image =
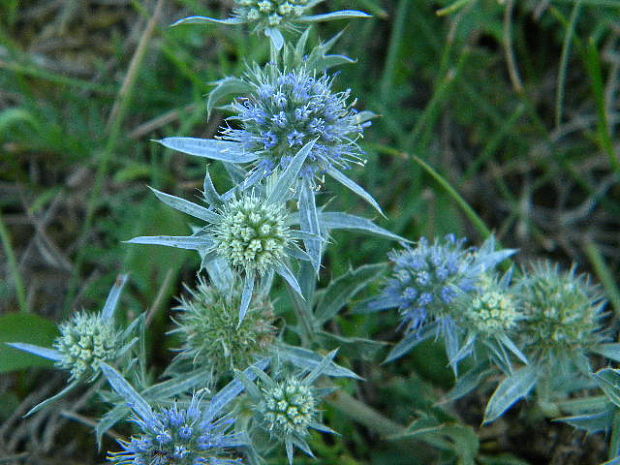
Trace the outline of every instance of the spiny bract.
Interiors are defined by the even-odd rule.
[[[221,219],[213,228],[213,235],[217,253],[231,264],[234,268],[255,272],[262,275],[283,261],[286,254],[286,249],[291,243],[290,230],[286,225],[287,213],[283,206],[270,204],[259,198],[252,195],[243,195],[242,197],[232,201],[224,206],[221,213]]]
[[[72,379],[81,379],[89,377],[92,381],[99,373],[99,362],[114,360],[118,353],[119,336],[112,323],[103,319],[101,315],[78,312],[71,320],[60,325],[61,334],[54,343],[54,347],[62,354],[63,358],[56,364],[59,366],[70,371]]]
[[[234,102],[232,106],[237,114],[233,119],[240,120],[242,129],[225,129],[224,138],[241,143],[247,152],[260,154],[262,158],[255,168],[265,175],[270,174],[276,166],[285,167],[298,150],[308,142],[317,139],[301,171],[301,176],[313,182],[324,173],[332,169],[347,169],[350,163],[361,163],[361,151],[356,142],[369,122],[362,122],[358,115],[347,102],[349,91],[334,93],[332,89],[333,79],[326,75],[317,77],[304,67],[288,70],[281,70],[269,64],[264,70],[257,67],[247,73],[246,78],[253,89],[247,98]]]
[[[189,298],[182,298],[180,306],[174,309],[179,311],[179,316],[176,322],[178,327],[172,332],[182,335],[184,344],[181,350],[182,356],[190,358],[203,367],[211,367],[218,376],[234,368],[243,369],[252,363],[256,357],[266,352],[275,340],[276,328],[272,325],[275,318],[271,302],[265,298],[254,298],[243,321],[239,323],[238,311],[241,298],[240,286],[234,286],[230,293],[224,293],[200,278],[197,288],[192,290]]]

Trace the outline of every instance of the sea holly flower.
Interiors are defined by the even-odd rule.
[[[309,142],[298,152],[280,176],[269,178],[264,189],[257,185],[253,190],[230,193],[224,197],[215,191],[207,172],[204,196],[210,206],[206,207],[177,197],[153,190],[159,199],[170,206],[206,222],[205,226],[197,230],[190,236],[144,236],[131,239],[129,243],[162,245],[200,251],[203,265],[217,259],[222,259],[242,277],[243,283],[239,314],[239,324],[243,321],[250,304],[256,281],[269,280],[275,273],[282,277],[295,292],[301,295],[301,289],[287,262],[295,258],[309,260],[307,254],[297,246],[296,241],[302,238],[302,232],[290,228],[296,221],[284,205],[290,198],[290,191],[314,142]]]
[[[236,0],[232,18],[220,19],[202,16],[191,16],[177,21],[172,25],[189,24],[217,23],[228,25],[240,25],[245,24],[251,27],[254,32],[262,32],[269,37],[274,49],[279,50],[284,46],[283,30],[295,30],[299,24],[309,24],[317,22],[351,18],[361,18],[370,17],[367,13],[356,10],[342,10],[329,13],[312,15],[308,14],[308,10],[324,0]]]
[[[134,413],[133,421],[141,431],[129,440],[119,440],[122,451],[108,453],[108,458],[111,463],[121,465],[147,465],[151,464],[170,465],[239,465],[243,463],[231,450],[246,445],[241,435],[230,431],[234,425],[234,418],[223,413],[224,407],[232,401],[242,389],[241,383],[230,385],[212,398],[210,402],[204,402],[198,395],[193,395],[187,407],[180,407],[176,402],[170,407],[154,408],[111,366],[103,364],[102,368],[114,391],[126,401]]]
[[[275,342],[276,329],[273,325],[275,316],[271,302],[265,295],[255,296],[243,321],[239,324],[238,310],[241,298],[241,289],[236,279],[230,288],[222,289],[200,278],[195,289],[189,289],[190,296],[181,298],[181,304],[174,309],[179,312],[174,319],[177,326],[171,333],[180,335],[183,342],[179,355],[179,359],[190,359],[194,365],[206,367],[219,377],[232,369],[243,369],[253,363],[258,356],[265,355]]]
[[[326,356],[309,372],[288,372],[282,367],[275,368],[275,374],[271,376],[256,367],[251,370],[256,376],[257,380],[253,381],[244,373],[238,372],[237,377],[244,384],[252,405],[253,413],[252,424],[267,432],[275,440],[284,444],[289,463],[293,464],[294,447],[298,448],[313,457],[312,451],[306,441],[311,429],[329,433],[336,433],[332,429],[320,423],[320,412],[319,408],[321,395],[326,392],[317,388],[313,384],[320,376],[325,375],[332,365],[337,351],[333,351]]]
[[[77,312],[69,321],[60,324],[60,335],[54,342],[54,349],[47,348],[25,343],[8,343],[13,347],[55,361],[57,366],[70,372],[69,385],[58,394],[34,407],[29,413],[33,413],[48,404],[62,397],[75,388],[82,381],[92,382],[99,376],[101,363],[115,360],[121,356],[130,348],[131,344],[124,343],[132,327],[121,333],[114,325],[114,314],[123,288],[127,279],[127,275],[119,275],[108,295],[103,308],[100,313]]]
[[[544,261],[532,265],[531,269],[524,271],[522,277],[516,285],[517,291],[524,313],[521,332],[526,350],[536,360],[564,358],[583,353],[605,341],[609,337],[602,329],[602,321],[606,302],[597,286],[592,284],[588,276],[584,274],[578,275],[574,266],[567,271],[561,271],[558,266]]]
[[[499,263],[516,252],[510,249],[496,250],[494,237],[487,240],[480,249],[465,246],[465,239],[458,239],[453,235],[447,235],[443,239],[430,242],[425,238],[420,239],[413,248],[407,244],[403,250],[390,252],[389,256],[393,269],[393,275],[387,282],[381,295],[366,303],[366,311],[377,311],[395,308],[400,312],[406,337],[396,345],[388,357],[388,362],[403,355],[420,342],[431,337],[443,337],[450,362],[454,368],[460,356],[460,338],[462,331],[458,324],[460,317],[455,310],[455,301],[464,296],[473,296],[478,289],[482,278]]]

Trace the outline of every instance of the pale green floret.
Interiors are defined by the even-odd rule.
[[[302,16],[308,7],[308,2],[304,0],[237,0],[236,14],[245,21],[256,24],[258,28],[273,27],[279,26],[288,20],[293,18]]]
[[[176,308],[180,313],[175,322],[178,327],[172,332],[181,334],[184,342],[181,352],[182,357],[191,358],[194,363],[210,369],[218,375],[234,368],[243,369],[253,363],[256,357],[264,354],[275,341],[276,329],[273,325],[275,317],[270,301],[262,298],[255,298],[243,321],[239,323],[238,311],[242,294],[237,285],[232,292],[224,293],[201,279],[196,289],[191,291],[191,298],[182,298],[180,306]]]
[[[222,219],[214,228],[213,236],[216,242],[216,250],[219,255],[230,262],[233,267],[263,275],[283,260],[286,254],[286,249],[290,244],[290,230],[285,224],[287,214],[284,207],[265,204],[262,200],[250,195],[233,201],[222,210]]]
[[[603,306],[603,301],[596,287],[591,285],[587,277],[575,275],[574,268],[567,272],[560,272],[557,267],[546,264],[537,266],[523,278],[518,287],[525,318],[523,326],[527,344],[534,350],[545,349],[564,352],[577,349],[584,349],[601,342],[604,336],[600,331]]]
[[[93,380],[98,375],[100,362],[107,362],[116,358],[118,351],[119,336],[111,323],[103,320],[100,315],[81,312],[75,315],[72,320],[60,325],[61,336],[55,340],[54,346],[63,356],[62,360],[57,363],[59,367],[69,370],[71,374],[71,379],[78,379],[89,378]]]
[[[466,314],[466,317],[470,324],[478,331],[489,335],[503,332],[507,332],[515,328],[519,315],[518,311],[512,296],[504,292],[496,290],[489,290],[474,297]]]
[[[263,397],[258,406],[258,410],[261,415],[265,428],[271,433],[277,436],[284,437],[294,434],[304,436],[308,434],[308,427],[315,422],[317,411],[317,402],[311,388],[294,378],[289,378],[281,382],[262,390]]]

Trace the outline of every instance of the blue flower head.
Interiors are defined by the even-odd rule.
[[[246,98],[233,102],[232,107],[236,114],[232,119],[240,121],[241,129],[225,129],[223,138],[240,144],[245,152],[257,153],[260,157],[255,169],[261,169],[263,176],[269,175],[275,167],[284,168],[301,147],[311,141],[316,140],[300,175],[314,184],[324,173],[348,168],[351,163],[362,163],[361,150],[357,143],[368,123],[347,102],[350,91],[336,92],[332,90],[333,78],[326,75],[317,76],[305,67],[285,70],[269,65],[262,69],[255,66],[246,76],[250,90]]]
[[[108,458],[113,464],[124,465],[239,465],[243,462],[234,456],[230,449],[246,444],[242,436],[230,431],[235,419],[221,411],[244,389],[240,382],[232,382],[215,395],[209,402],[194,394],[185,408],[175,403],[166,408],[153,408],[125,379],[117,370],[102,362],[101,369],[114,391],[124,399],[134,414],[133,419],[141,431],[128,441],[120,440],[123,451],[108,453]]]

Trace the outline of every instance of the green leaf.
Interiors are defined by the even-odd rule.
[[[527,366],[516,371],[510,376],[504,379],[498,386],[492,396],[486,408],[483,423],[489,423],[494,421],[498,418],[515,403],[526,396],[536,384],[537,378],[536,369],[532,366]]]
[[[0,317],[0,373],[34,367],[49,367],[53,365],[53,361],[6,346],[5,342],[19,342],[33,344],[45,347],[51,347],[54,340],[59,334],[55,323],[43,317],[34,314],[12,313]]]
[[[230,96],[249,92],[252,88],[250,84],[239,78],[235,77],[227,77],[216,82],[216,86],[209,94],[207,101],[207,111],[210,116],[213,109],[221,100]]]
[[[356,294],[370,283],[379,277],[385,269],[385,264],[375,264],[373,265],[365,265],[355,269],[351,269],[345,274],[332,281],[320,298],[315,313],[315,317],[321,325],[335,316]]]
[[[620,407],[620,369],[605,368],[595,373],[594,377],[609,399],[612,402],[617,406]]]

